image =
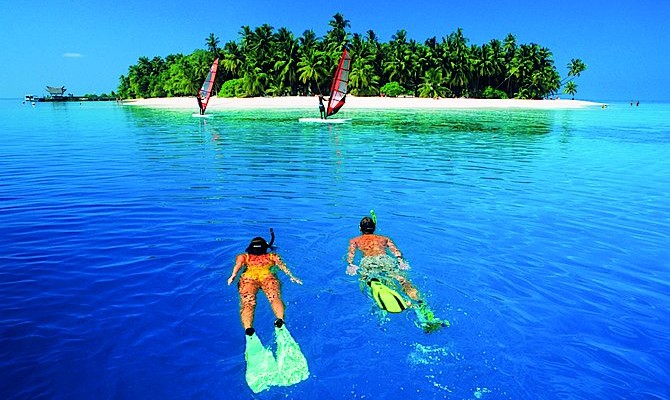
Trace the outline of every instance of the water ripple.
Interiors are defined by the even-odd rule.
[[[293,285],[282,276],[287,323],[309,360],[313,378],[296,387],[273,389],[268,398],[392,398],[399,393],[426,398],[609,398],[623,392],[630,399],[667,398],[670,277],[668,175],[668,128],[665,108],[633,114],[625,108],[561,111],[342,111],[354,121],[336,126],[310,126],[296,123],[303,111],[225,112],[207,120],[193,119],[189,113],[121,107],[109,104],[41,106],[29,110],[0,105],[7,126],[0,152],[0,257],[0,306],[3,310],[0,341],[0,372],[8,384],[0,388],[2,398],[249,398],[244,378],[243,340],[236,287],[225,285],[235,257],[253,237],[276,230],[278,250],[304,285]],[[344,275],[347,242],[371,208],[379,215],[378,232],[392,236],[412,266],[411,278],[437,313],[453,322],[450,329],[428,337],[414,327],[414,314],[380,317],[353,278]],[[255,324],[260,338],[272,346],[272,312],[261,294]],[[29,111],[32,118],[28,129],[22,122]],[[368,374],[372,362],[382,374]]]

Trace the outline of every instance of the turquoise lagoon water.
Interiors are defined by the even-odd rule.
[[[343,111],[352,123],[329,126],[296,123],[305,111],[223,111],[206,120],[191,117],[190,111],[148,110],[110,103],[22,105],[20,101],[0,101],[1,136],[0,158],[0,399],[670,399],[670,215],[670,104],[621,104],[577,110]],[[270,226],[276,231],[278,250],[304,285],[294,285],[282,275],[287,324],[310,363],[311,377],[303,383],[254,395],[244,381],[244,335],[239,321],[237,288],[225,285],[235,257],[255,235],[267,236]],[[393,237],[410,262],[412,278],[438,315],[451,320],[453,326],[428,336],[415,327],[413,314],[380,316],[353,278],[344,274],[347,242],[371,208],[379,218],[379,232]],[[261,294],[255,324],[262,342],[272,346],[272,313]]]

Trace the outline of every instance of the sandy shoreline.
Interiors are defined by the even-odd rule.
[[[568,100],[564,99],[554,100],[482,99],[449,98],[439,99],[409,98],[370,97],[361,97],[347,96],[346,109],[570,109],[599,106],[603,103],[575,100]],[[207,111],[231,109],[318,109],[318,101],[316,96],[289,96],[283,97],[227,98],[211,97]],[[195,97],[177,97],[175,98],[157,98],[130,100],[125,100],[122,104],[129,105],[167,109],[191,109],[197,112],[197,103]]]

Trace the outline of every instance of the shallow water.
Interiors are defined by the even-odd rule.
[[[598,398],[661,399],[670,398],[670,306],[670,197],[670,104],[613,104],[607,109],[558,110],[342,111],[352,123],[329,126],[296,123],[305,111],[229,111],[205,120],[191,117],[192,111],[151,110],[106,103],[39,104],[35,107],[0,100],[3,139],[0,145],[0,399],[250,399],[397,399],[589,399]],[[244,335],[238,318],[238,292],[225,284],[235,257],[255,235],[268,236],[270,226],[277,232],[278,251],[305,285],[297,286],[282,276],[287,325],[309,361],[312,375],[306,382],[253,395],[244,381]],[[449,319],[453,326],[431,335],[421,333],[410,314],[379,316],[354,279],[344,274],[347,242],[371,208],[379,218],[378,232],[393,237],[412,266],[411,277],[440,317]],[[272,312],[260,294],[255,326],[264,344],[272,345]]]

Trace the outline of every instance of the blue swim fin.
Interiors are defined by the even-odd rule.
[[[277,349],[277,360],[278,372],[274,384],[280,386],[288,386],[293,385],[305,380],[309,377],[309,370],[306,358],[301,351],[300,347],[288,331],[285,325],[275,329],[275,334]]]
[[[266,390],[274,383],[278,372],[277,363],[270,349],[264,347],[255,332],[252,336],[246,335],[246,347],[245,351],[246,369],[245,377],[248,385],[253,392],[256,393]]]

